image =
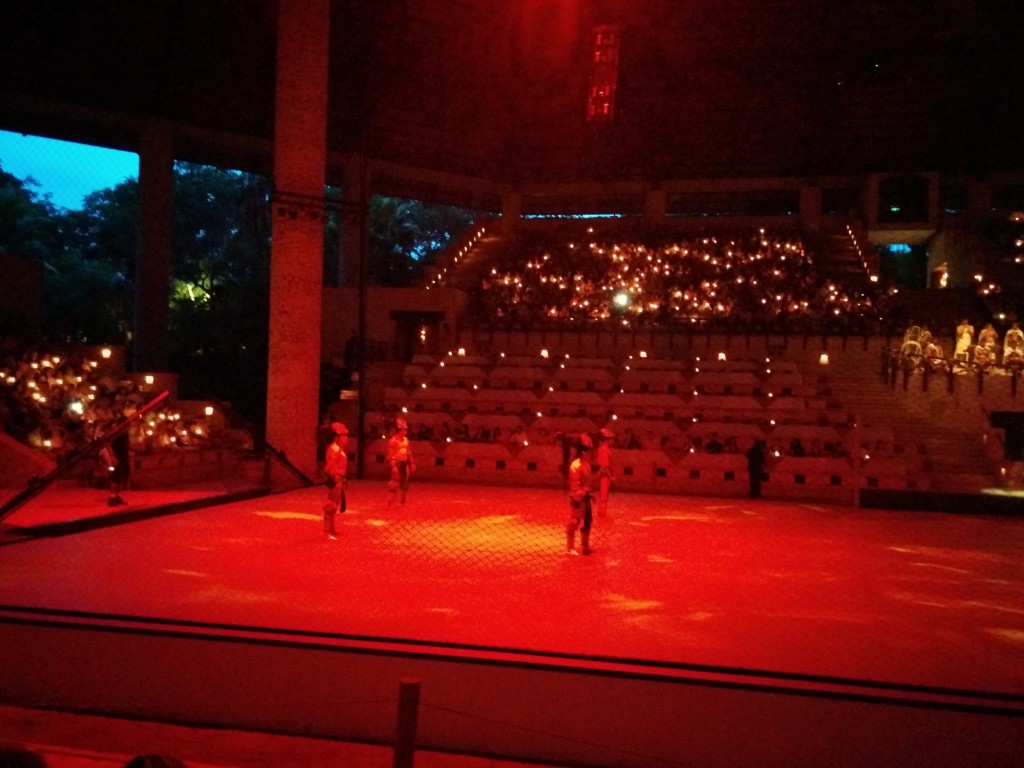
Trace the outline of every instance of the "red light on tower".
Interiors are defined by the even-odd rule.
[[[593,123],[607,123],[613,120],[615,108],[615,94],[617,81],[620,39],[620,29],[616,26],[601,26],[593,28],[592,64],[591,77],[587,109],[587,121]]]

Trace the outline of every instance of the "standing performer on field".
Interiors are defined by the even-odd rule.
[[[608,428],[602,428],[598,433],[598,443],[595,450],[595,458],[594,463],[598,480],[598,498],[597,513],[600,518],[607,515],[608,500],[613,479],[613,473],[611,464],[612,458],[612,442],[615,434]]]
[[[328,495],[323,507],[324,515],[324,534],[331,540],[335,540],[337,536],[335,525],[335,517],[337,513],[346,511],[346,480],[348,459],[345,450],[349,432],[343,423],[332,423],[331,428],[335,439],[326,447],[325,466],[326,482],[328,490]]]
[[[388,486],[390,495],[388,502],[388,507],[393,503],[399,490],[401,490],[400,504],[405,506],[410,476],[415,470],[415,464],[409,440],[407,434],[407,423],[401,417],[395,421],[396,433],[388,440],[386,455],[390,468],[391,473]]]
[[[574,442],[576,449],[576,456],[568,467],[568,485],[570,514],[566,529],[566,537],[567,555],[580,555],[575,548],[576,531],[580,531],[582,555],[589,555],[591,551],[589,544],[590,531],[592,522],[592,507],[591,496],[592,470],[588,455],[593,447],[592,439],[587,434],[580,434]]]

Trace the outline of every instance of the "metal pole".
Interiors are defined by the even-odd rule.
[[[357,327],[357,368],[359,379],[357,391],[357,457],[356,476],[362,480],[365,475],[365,431],[364,424],[366,409],[367,385],[366,379],[367,363],[367,274],[369,262],[369,182],[366,156],[360,153],[357,157],[358,167],[358,215],[359,239],[357,300],[358,304]]]
[[[860,430],[860,415],[856,413],[854,417],[853,436],[853,473],[854,495],[854,507],[859,510],[861,505],[861,489],[860,485],[861,477],[860,469],[861,459]]]
[[[413,768],[417,727],[420,681],[413,679],[401,679],[399,687],[399,696],[396,726],[396,734],[393,759],[393,768]]]

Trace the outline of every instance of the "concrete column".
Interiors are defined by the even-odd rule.
[[[664,224],[667,210],[667,194],[665,190],[660,188],[651,188],[646,190],[644,202],[644,217],[648,224],[655,225],[660,225]]]
[[[880,174],[870,174],[866,180],[861,195],[861,206],[863,213],[863,220],[868,231],[878,229],[879,225],[879,214],[878,210],[880,199],[879,186],[881,179]]]
[[[808,185],[801,188],[799,202],[799,213],[802,226],[807,231],[816,232],[820,230],[823,210],[823,194],[821,185]]]
[[[280,0],[279,6],[274,150],[275,201],[273,208],[267,410],[267,441],[287,456],[291,463],[312,478],[317,470],[316,431],[318,420],[322,309],[323,196],[325,179],[330,0]]]
[[[369,203],[369,196],[365,155],[356,154],[345,162],[342,189],[341,240],[340,268],[341,286],[354,287],[358,285],[363,262],[363,249],[364,245],[363,228],[369,224],[366,220]]]
[[[502,198],[502,207],[500,223],[501,230],[507,237],[517,231],[522,218],[522,194],[517,191],[507,191]]]
[[[991,213],[992,203],[992,185],[973,178],[967,184],[967,211],[968,221],[973,224],[984,222]]]
[[[173,166],[173,138],[171,126],[164,120],[152,120],[145,126],[141,140],[138,189],[140,213],[139,248],[137,257],[132,352],[132,364],[135,371],[160,372],[167,370],[169,355],[168,305],[169,301]]]

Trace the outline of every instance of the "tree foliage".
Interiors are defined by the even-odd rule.
[[[406,287],[423,281],[425,268],[434,263],[438,253],[444,250],[448,243],[472,223],[472,212],[449,206],[429,206],[420,201],[375,195],[371,200],[369,214],[369,280],[375,284],[399,287]]]
[[[40,197],[31,187],[37,186],[31,178],[22,180],[6,172],[0,166],[0,252],[40,259],[57,248],[58,234],[55,219],[56,209],[48,199]]]
[[[258,423],[264,410],[269,314],[272,183],[262,176],[198,165],[175,163],[172,193],[171,280],[169,295],[170,363],[180,378],[181,395],[233,401],[246,416]],[[34,191],[32,180],[23,181],[0,170],[0,250],[39,260],[45,270],[45,314],[49,335],[68,342],[131,345],[140,209],[136,179],[87,195],[80,210],[59,209]],[[465,210],[390,197],[373,197],[368,216],[369,283],[407,287],[422,279],[424,269],[448,243],[470,224],[473,216]],[[342,215],[331,204],[325,223],[324,277],[327,284],[337,284]],[[340,199],[339,190],[327,190],[327,200]]]

